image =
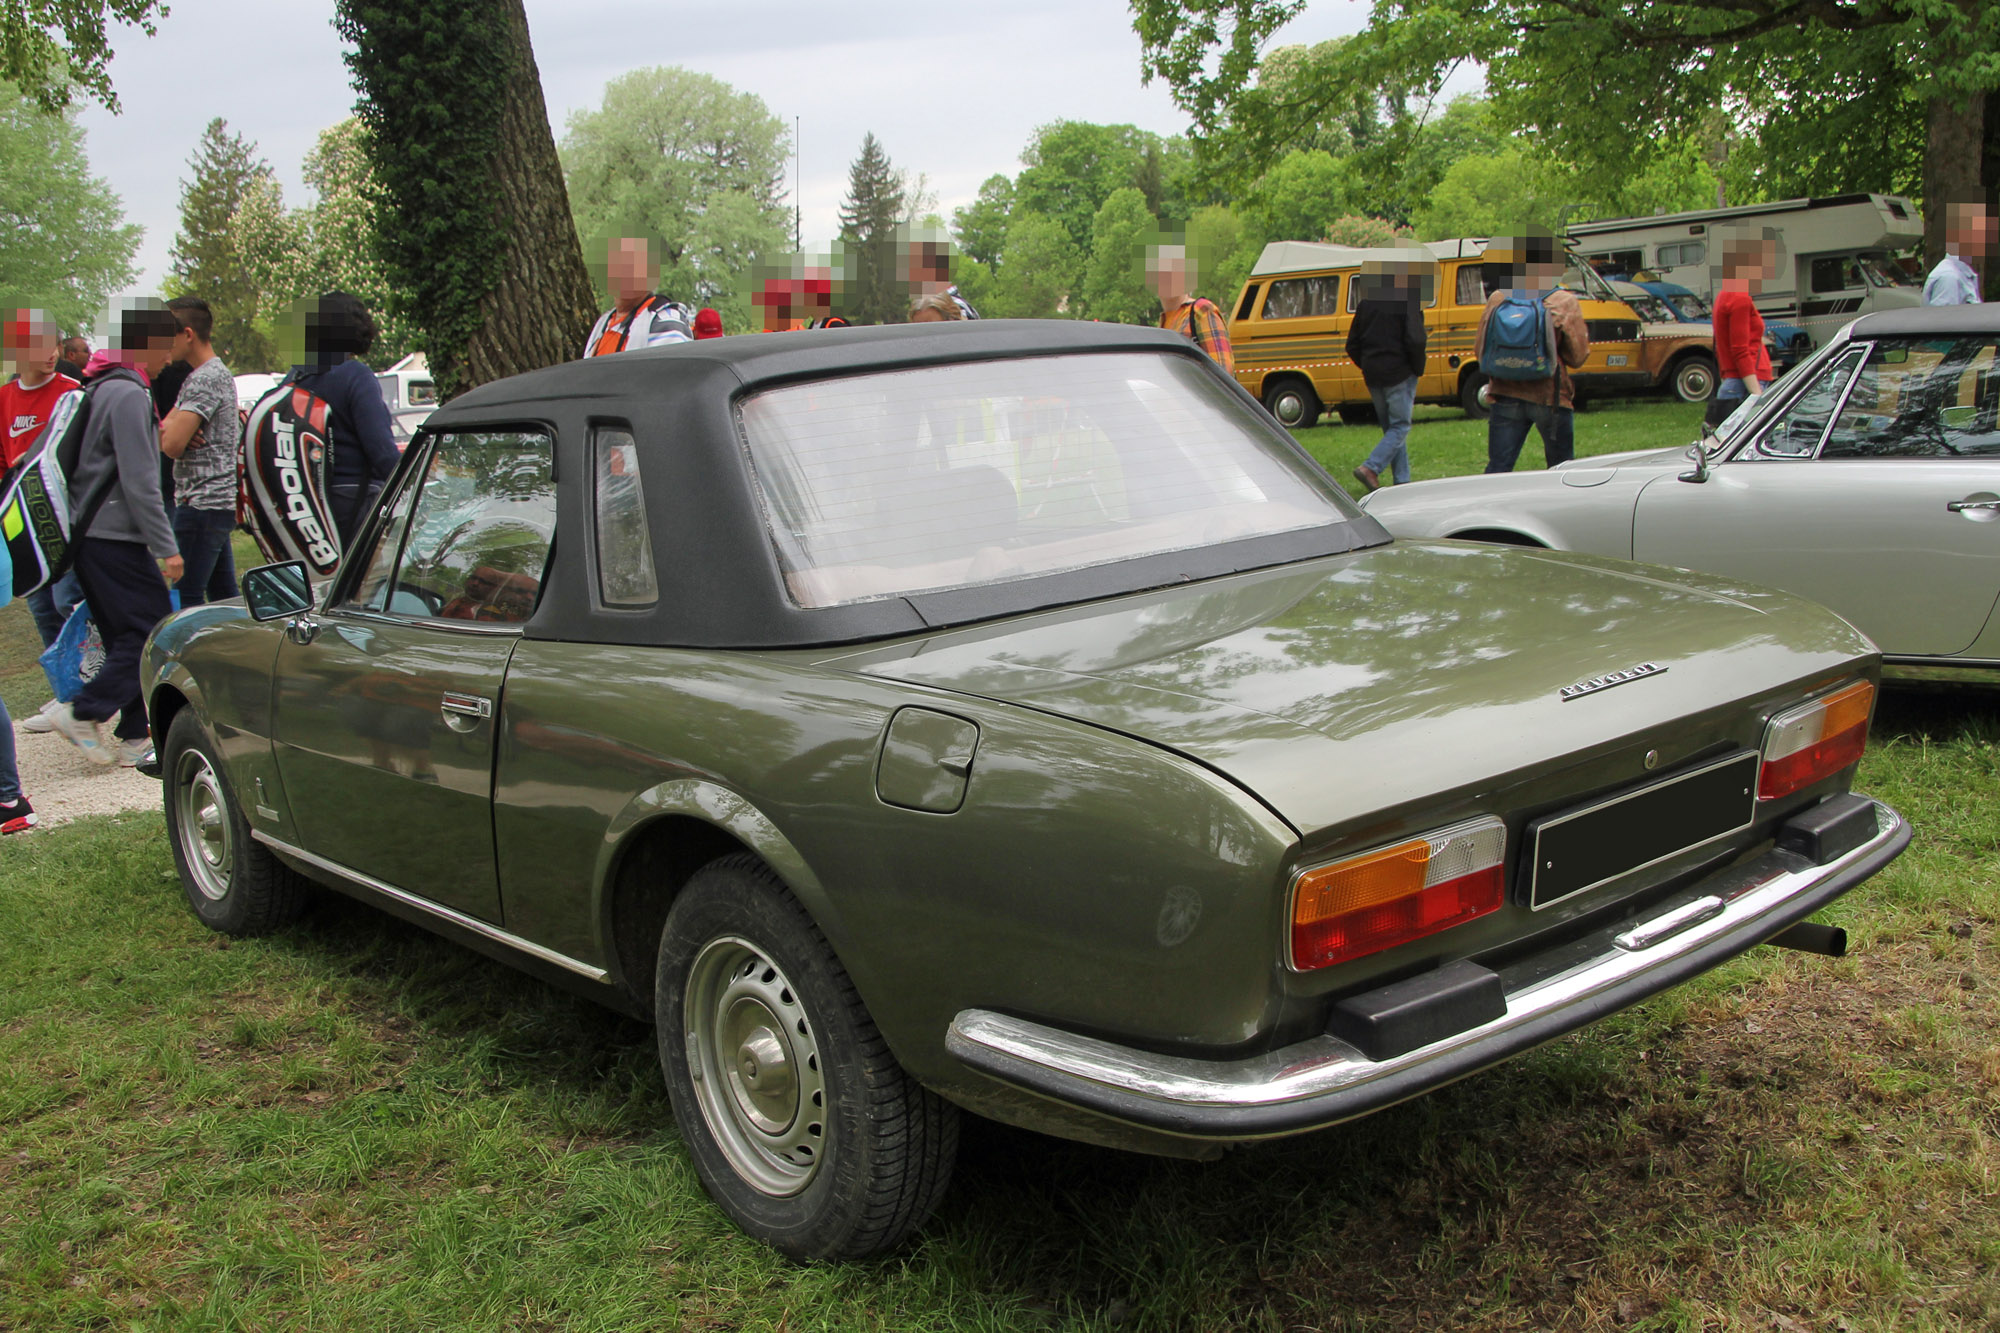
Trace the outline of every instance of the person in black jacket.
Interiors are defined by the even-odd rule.
[[[1418,261],[1369,261],[1355,280],[1361,291],[1346,343],[1347,354],[1363,375],[1384,433],[1376,448],[1352,473],[1367,492],[1378,489],[1381,475],[1388,471],[1399,485],[1411,479],[1407,444],[1418,383],[1425,366],[1427,334],[1422,310],[1426,281],[1434,283],[1434,272]]]
[[[305,363],[294,367],[288,379],[309,389],[329,404],[332,460],[328,481],[333,518],[343,547],[353,540],[376,496],[399,462],[390,416],[374,371],[361,359],[372,349],[378,329],[367,306],[351,294],[335,291],[320,296],[305,313]]]

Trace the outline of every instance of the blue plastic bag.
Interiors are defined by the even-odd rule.
[[[71,612],[55,642],[40,655],[39,660],[48,678],[55,698],[64,703],[72,702],[88,682],[95,678],[104,660],[103,644],[87,603],[79,602]]]

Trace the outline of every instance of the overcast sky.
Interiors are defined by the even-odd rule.
[[[1117,0],[878,0],[866,6],[749,0],[730,5],[621,0],[526,0],[532,35],[550,115],[558,140],[570,112],[597,106],[607,80],[634,67],[680,64],[756,94],[789,125],[799,116],[805,237],[810,246],[834,235],[848,167],[865,132],[874,131],[898,167],[927,174],[946,218],[994,172],[1014,173],[1033,127],[1057,119],[1134,124],[1164,134],[1184,132],[1187,122],[1161,86],[1143,87],[1129,9]],[[112,77],[123,106],[118,117],[92,107],[83,116],[92,168],[120,194],[128,218],[145,226],[139,291],[158,288],[178,223],[179,184],[204,124],[217,115],[255,142],[295,205],[308,200],[298,170],[319,131],[350,114],[354,98],[331,19],[334,0],[175,0],[153,39],[130,29],[113,33]],[[1365,0],[1317,0],[1279,41],[1316,41],[1362,28],[1369,9]]]

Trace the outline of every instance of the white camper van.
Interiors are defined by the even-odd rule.
[[[1643,272],[1687,287],[1713,301],[1721,255],[1710,239],[1742,229],[1773,228],[1783,237],[1778,274],[1754,300],[1764,317],[1800,325],[1816,347],[1858,315],[1922,304],[1921,285],[1896,263],[1895,253],[1922,244],[1924,220],[1908,198],[1876,194],[1851,194],[1665,215],[1575,223],[1568,230],[1578,252],[1604,275],[1629,278]]]
[[[384,399],[392,415],[418,408],[428,411],[438,407],[438,396],[423,353],[410,353],[376,376]]]

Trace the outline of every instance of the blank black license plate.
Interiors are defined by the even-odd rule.
[[[1759,755],[1748,751],[1627,794],[1549,817],[1530,825],[1528,842],[1533,854],[1529,905],[1538,909],[1671,858],[1680,853],[1747,828],[1754,820]]]

